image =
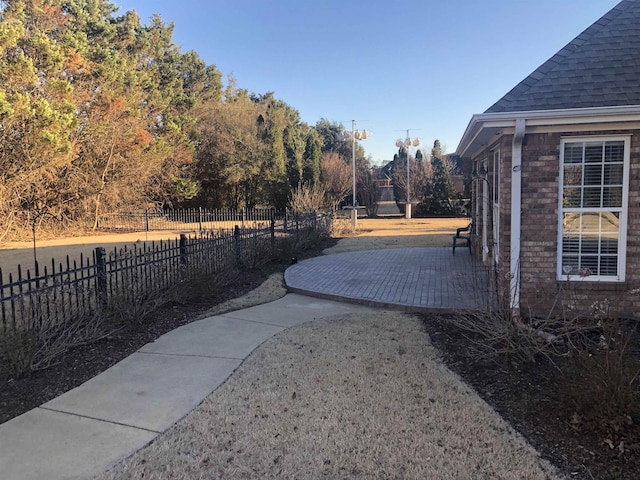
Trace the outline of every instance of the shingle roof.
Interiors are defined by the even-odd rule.
[[[623,0],[532,73],[484,113],[519,111],[527,111],[629,105],[640,105],[640,0]]]

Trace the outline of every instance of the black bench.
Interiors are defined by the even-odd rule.
[[[468,247],[470,255],[472,253],[471,248],[471,239],[470,235],[472,228],[472,223],[470,223],[465,227],[457,228],[456,233],[453,237],[453,255],[455,255],[456,246],[458,245],[458,242],[467,242],[462,245]]]

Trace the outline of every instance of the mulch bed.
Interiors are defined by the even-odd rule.
[[[433,344],[440,352],[447,366],[455,372],[520,433],[547,459],[572,478],[583,479],[621,479],[636,480],[640,478],[640,414],[632,419],[633,423],[621,425],[617,422],[588,422],[576,414],[575,406],[565,393],[567,380],[551,362],[541,359],[534,364],[500,364],[488,359],[480,361],[474,353],[473,343],[463,331],[447,322],[445,318],[428,315],[424,317],[424,323]]]

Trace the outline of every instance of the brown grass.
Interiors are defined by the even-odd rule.
[[[362,218],[358,219],[356,230],[343,228],[344,236],[337,245],[324,251],[325,254],[340,253],[350,251],[392,248],[433,247],[442,247],[451,246],[452,236],[457,228],[468,225],[468,218],[420,218],[408,219],[396,217],[383,217],[379,218]],[[346,219],[341,222],[351,222]]]
[[[526,442],[465,384],[442,364],[418,318],[394,312],[381,311],[366,317],[355,315],[316,321],[284,331],[253,352],[231,378],[190,414],[151,445],[104,475],[101,479],[280,478],[457,478],[534,479],[557,478],[555,472]]]

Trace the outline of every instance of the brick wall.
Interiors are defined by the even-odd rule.
[[[588,307],[597,302],[606,302],[625,314],[640,315],[640,132],[627,130],[614,132],[544,133],[528,134],[524,137],[522,156],[522,225],[520,270],[521,278],[521,305],[524,313],[546,313],[553,307]],[[560,143],[561,137],[576,136],[629,134],[633,133],[630,153],[629,202],[627,233],[627,256],[626,281],[622,284],[585,282],[579,283],[557,282],[557,255]],[[504,136],[474,160],[486,158],[489,171],[487,178],[492,179],[490,150],[501,148],[500,231],[500,260],[496,269],[497,286],[507,293],[509,265],[511,190],[511,148],[512,136]],[[489,246],[493,245],[491,213],[488,226]],[[481,236],[482,228],[480,220],[477,232]],[[489,258],[490,268],[494,266],[493,258]],[[482,255],[477,244],[477,254]],[[491,182],[484,182],[489,188]],[[474,182],[478,188],[480,182]]]

